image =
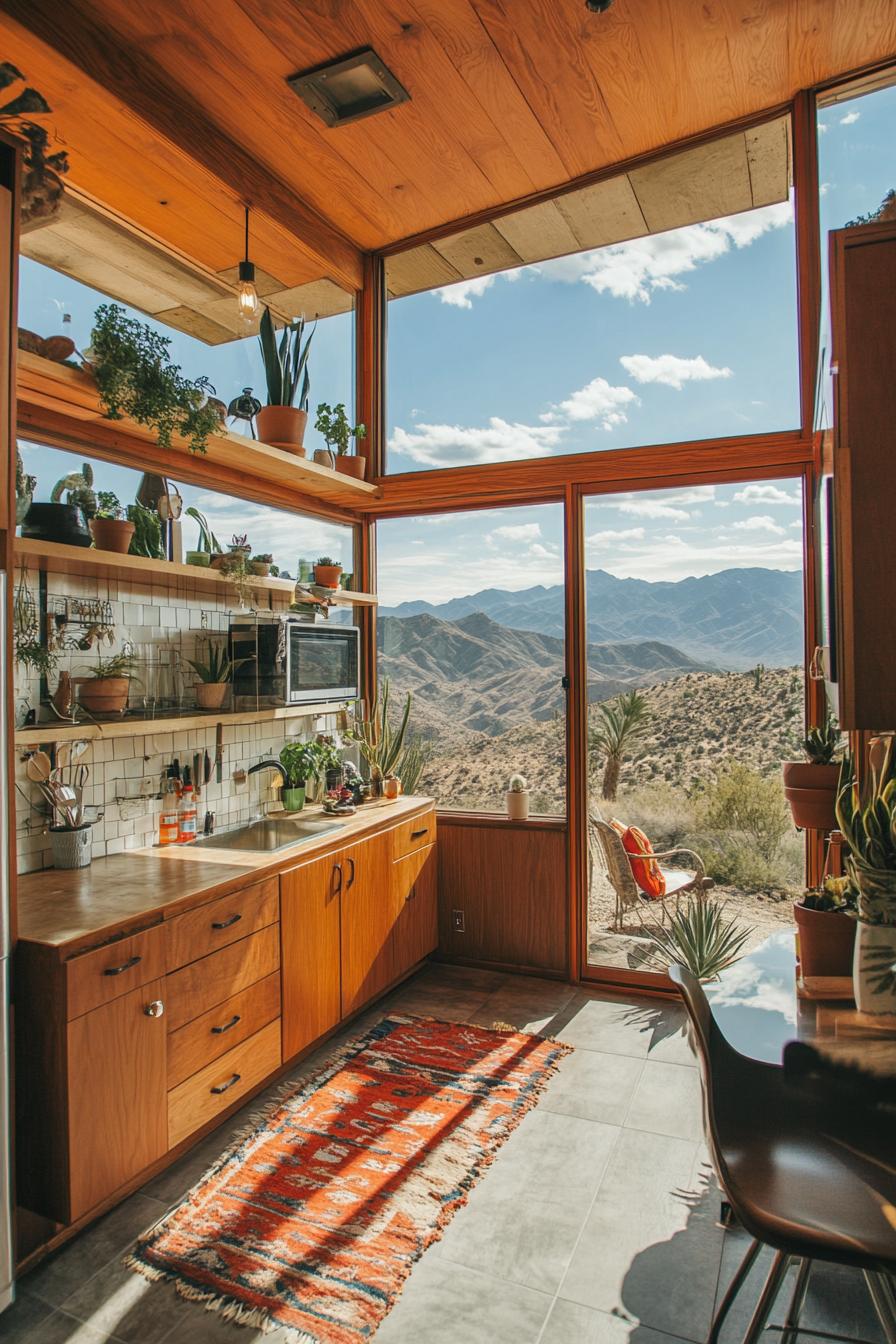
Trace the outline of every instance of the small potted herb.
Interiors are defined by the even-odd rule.
[[[351,438],[358,440],[365,437],[367,433],[366,426],[362,423],[350,426],[346,413],[345,405],[339,402],[334,409],[327,403],[318,404],[315,427],[324,437],[329,452],[334,454],[335,470],[363,480],[366,469],[366,459],[359,455],[349,456],[349,443]]]
[[[305,320],[301,319],[284,326],[278,343],[270,310],[266,306],[259,325],[259,337],[267,385],[267,404],[256,413],[255,420],[258,436],[261,442],[305,457],[303,445],[309,407],[310,379],[308,364],[309,349],[314,332],[313,328],[304,342]]]
[[[195,687],[197,708],[215,710],[220,709],[223,704],[233,669],[250,660],[245,658],[233,660],[227,655],[226,648],[209,643],[207,660],[187,660],[199,679]]]
[[[833,716],[828,713],[825,723],[809,730],[803,744],[807,760],[782,762],[784,789],[795,827],[831,831],[837,827],[835,808],[840,770],[840,766],[836,758],[840,752],[841,735],[840,728]]]
[[[127,554],[135,531],[135,524],[125,517],[125,510],[115,494],[110,491],[99,491],[97,496],[98,506],[95,516],[90,519],[89,525],[96,549],[119,554]]]
[[[270,575],[272,571],[273,557],[272,553],[260,553],[251,556],[250,563],[251,572],[258,577],[266,577]]]
[[[86,676],[75,678],[75,683],[79,685],[79,700],[84,709],[94,716],[119,716],[126,711],[131,679],[135,679],[134,674],[135,656],[129,652],[122,652],[107,659],[98,654],[97,666]]]
[[[505,798],[508,819],[513,820],[527,820],[529,815],[529,793],[527,780],[520,774],[512,774],[509,780]]]
[[[282,805],[286,811],[300,811],[304,807],[306,785],[309,781],[317,778],[320,768],[319,756],[314,743],[294,741],[285,744],[280,752],[279,759],[284,772],[285,780],[281,793]]]
[[[342,570],[342,565],[329,556],[323,556],[314,562],[314,582],[319,586],[335,590],[339,587],[339,581]]]
[[[847,877],[827,877],[820,888],[806,890],[800,900],[795,902],[793,908],[798,935],[800,973],[802,977],[839,977],[851,975],[856,931],[856,895],[851,880]]]

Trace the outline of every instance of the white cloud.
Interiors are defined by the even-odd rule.
[[[715,367],[708,363],[703,356],[683,357],[667,354],[654,357],[643,354],[620,356],[620,363],[634,380],[640,384],[661,383],[680,391],[687,381],[702,381],[732,377],[732,370],[727,367]]]
[[[797,530],[802,532],[803,528],[803,523],[801,519],[792,522],[788,525],[791,530]]]
[[[589,547],[598,548],[603,548],[629,542],[644,540],[646,534],[644,527],[637,527],[626,529],[609,529],[596,532],[586,537],[586,543]]]
[[[741,531],[762,531],[782,536],[785,534],[785,530],[780,526],[768,515],[755,515],[736,522],[732,525],[734,530]]]
[[[472,297],[480,297],[495,283],[496,275],[487,275],[461,281],[451,285],[435,289],[431,292],[438,297],[442,303],[464,309],[472,309]]]
[[[840,118],[840,124],[846,126],[852,125],[859,120],[861,114],[857,111],[852,111]]]
[[[686,511],[666,503],[655,500],[643,499],[624,500],[614,506],[620,511],[628,515],[650,519],[667,519],[673,521],[688,521],[691,515]]]
[[[694,271],[700,265],[723,256],[732,249],[748,246],[768,231],[788,226],[793,220],[793,205],[787,201],[710,222],[690,226],[542,263],[540,270],[545,276],[570,283],[584,282],[599,292],[648,303],[656,290],[685,288],[678,277]]]
[[[533,557],[540,559],[551,559],[555,560],[559,552],[557,547],[553,546],[545,546],[540,543],[534,543],[529,547],[528,554]]]
[[[734,495],[734,501],[738,503],[748,503],[787,504],[791,505],[801,503],[801,496],[798,488],[794,493],[789,493],[778,486],[770,483],[754,483],[745,487]]]
[[[563,425],[530,426],[508,422],[499,417],[491,417],[487,426],[470,428],[444,424],[417,424],[411,432],[397,426],[388,443],[390,452],[403,454],[416,462],[429,466],[445,466],[515,460],[549,455],[558,444],[565,430]]]
[[[564,418],[574,421],[597,420],[604,429],[608,430],[626,421],[627,417],[623,408],[639,402],[636,394],[628,387],[611,385],[605,378],[597,377],[562,401],[540,417],[547,424],[553,424]]]
[[[514,525],[506,525],[498,527],[488,534],[487,540],[498,539],[520,542],[535,542],[541,535],[541,528],[539,522]]]

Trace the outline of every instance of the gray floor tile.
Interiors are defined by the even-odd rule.
[[[411,980],[405,983],[421,986],[449,987],[476,991],[484,995],[492,992],[514,978],[502,972],[437,962],[433,962],[424,968]]]
[[[84,1233],[65,1246],[54,1256],[41,1264],[21,1281],[20,1289],[27,1294],[38,1297],[54,1306],[61,1306],[65,1299],[114,1258],[123,1254],[134,1238],[153,1225],[165,1211],[165,1207],[158,1201],[138,1193],[132,1196]]]
[[[29,1344],[105,1344],[109,1337],[92,1326],[78,1320],[58,1310],[54,1310],[42,1320],[31,1334],[21,1336],[23,1341],[27,1340]]]
[[[671,1136],[699,1141],[703,1136],[702,1103],[699,1073],[695,1068],[672,1063],[658,1062],[648,1057],[634,1092],[625,1123],[627,1127]]]
[[[589,992],[580,991],[559,1014],[553,1034],[559,1039],[580,1048],[646,1058],[650,1043],[650,1033],[639,1020],[633,1019],[631,1005],[620,999],[599,999]]]
[[[427,1254],[416,1266],[397,1303],[376,1334],[376,1344],[536,1344],[551,1303],[551,1297],[520,1285],[503,1282],[484,1274]]]
[[[716,1222],[718,1206],[715,1190],[695,1180],[699,1147],[694,1142],[624,1128],[559,1291],[561,1297],[612,1315],[620,1315],[662,1332],[692,1340],[703,1340],[710,1322],[722,1248],[722,1233]]]
[[[450,1021],[465,1021],[478,1012],[488,996],[479,990],[452,987],[440,988],[412,985],[389,1000],[389,1011]]]
[[[151,1282],[122,1263],[121,1257],[117,1257],[64,1301],[63,1308],[65,1312],[86,1322],[123,1344],[161,1344],[184,1315],[185,1302],[176,1295],[171,1285]]]
[[[617,1317],[611,1316],[563,1299],[556,1299],[538,1344],[679,1344],[674,1337]]]
[[[540,1108],[615,1125],[623,1125],[638,1082],[645,1066],[642,1059],[631,1056],[610,1054],[586,1049],[578,1049],[563,1058],[540,1103]]]
[[[547,1111],[535,1111],[526,1118],[449,1225],[438,1248],[439,1257],[544,1292],[553,1293],[560,1283],[594,1195],[606,1169],[620,1131],[614,1127]]]
[[[0,1316],[0,1340],[5,1344],[22,1344],[39,1338],[39,1327],[51,1314],[53,1309],[49,1304],[35,1297],[30,1296],[19,1290],[15,1300]]]

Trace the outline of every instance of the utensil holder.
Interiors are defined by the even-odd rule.
[[[51,827],[49,831],[50,836],[54,867],[58,869],[75,869],[90,866],[92,858],[92,823],[87,823],[76,829]]]

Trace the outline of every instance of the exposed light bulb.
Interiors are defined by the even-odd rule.
[[[240,263],[237,290],[238,310],[241,321],[247,325],[252,325],[256,320],[259,308],[259,298],[255,283],[255,268],[253,263],[246,261]]]

